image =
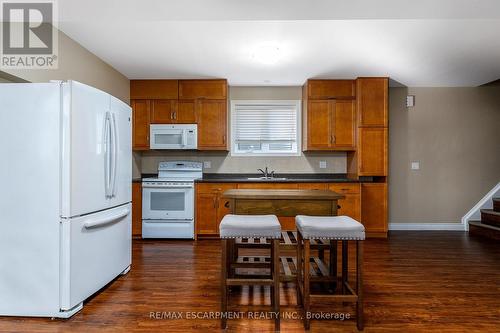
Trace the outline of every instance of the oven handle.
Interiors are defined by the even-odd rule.
[[[164,189],[179,188],[192,188],[195,186],[191,185],[167,185],[169,186],[161,185],[144,185],[143,183],[142,188],[160,188]]]

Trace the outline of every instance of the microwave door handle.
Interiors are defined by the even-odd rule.
[[[187,130],[183,130],[182,133],[182,144],[184,148],[187,144]]]

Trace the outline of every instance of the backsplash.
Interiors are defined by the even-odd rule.
[[[210,169],[203,169],[207,173],[257,173],[257,169],[266,167],[279,173],[346,173],[346,153],[341,152],[335,153],[308,153],[295,157],[235,157],[225,152],[196,152],[190,151],[182,152],[174,151],[170,152],[154,151],[142,152],[141,164],[139,167],[142,173],[157,173],[158,162],[173,160],[208,161],[212,164]],[[319,168],[320,161],[326,161],[326,168]]]
[[[279,173],[346,173],[346,152],[327,152],[303,153],[299,156],[279,157],[235,157],[226,152],[190,151],[145,151],[141,153],[134,153],[134,177],[139,177],[141,173],[157,173],[158,162],[173,160],[210,161],[211,169],[204,169],[204,173],[257,173],[257,169],[267,167]],[[229,100],[302,100],[302,88],[298,86],[257,86],[253,87],[237,86],[229,86]],[[326,168],[319,168],[319,161],[326,161]]]

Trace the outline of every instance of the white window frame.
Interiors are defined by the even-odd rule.
[[[230,138],[231,136],[230,146],[231,156],[271,156],[275,157],[296,156],[302,156],[302,111],[301,107],[302,103],[301,100],[231,100],[230,107],[231,105],[230,116]],[[263,153],[247,152],[242,152],[236,151],[235,136],[235,108],[236,104],[278,104],[276,105],[285,104],[295,104],[297,112],[297,132],[296,130],[297,139],[296,143],[297,147],[297,152],[267,152]]]

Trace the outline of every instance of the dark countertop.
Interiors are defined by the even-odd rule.
[[[258,182],[275,183],[292,183],[301,182],[305,183],[312,182],[347,182],[358,183],[360,180],[349,179],[345,174],[276,174],[275,177],[280,178],[285,178],[287,179],[273,180],[251,180],[247,178],[253,178],[260,177],[260,174],[215,174],[205,173],[202,179],[195,180],[198,182],[204,183],[235,182],[241,182],[254,183]],[[362,181],[373,181],[370,179]]]
[[[275,178],[285,178],[287,179],[271,180],[252,180],[247,178],[256,178],[262,176],[259,174],[237,174],[233,173],[229,174],[215,173],[204,173],[202,179],[195,180],[195,182],[200,183],[261,183],[259,182],[268,183],[336,183],[348,183],[371,182],[373,181],[372,177],[360,177],[359,180],[347,178],[346,174],[304,174],[276,174]],[[133,178],[133,182],[141,182],[143,178],[148,178],[157,177],[157,174],[142,174],[141,178]]]
[[[373,177],[360,177],[359,180],[347,178],[346,174],[322,174],[318,173],[314,174],[276,174],[275,178],[285,178],[287,179],[271,180],[252,180],[247,178],[256,178],[262,176],[259,174],[237,174],[233,173],[229,174],[215,173],[204,173],[202,179],[195,180],[195,182],[200,183],[261,183],[259,182],[268,183],[344,183],[373,182]],[[157,174],[142,174],[141,178],[133,178],[133,182],[141,182],[143,178],[148,178],[157,177]]]

